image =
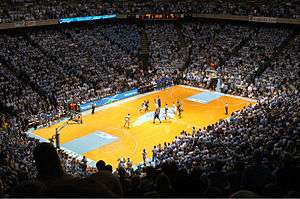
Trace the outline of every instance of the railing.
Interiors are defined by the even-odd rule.
[[[214,19],[226,20],[243,21],[259,23],[274,23],[300,25],[300,19],[281,18],[271,17],[267,17],[245,16],[234,15],[212,14],[199,14],[195,13],[186,15],[182,14],[173,14],[177,16],[176,20],[187,18],[191,18]],[[46,20],[24,21],[20,21],[8,23],[0,23],[0,30],[6,29],[23,28],[39,26],[46,26],[59,24],[67,19],[67,23],[74,22],[80,22],[75,18],[66,18],[62,19],[50,19]],[[117,14],[112,18],[121,19],[127,19],[143,21],[145,15],[127,15]],[[99,20],[112,19],[110,18],[100,17],[96,18],[93,16],[86,16],[82,22],[87,21],[91,21],[89,19],[95,21]],[[157,20],[156,18],[147,18],[147,20]],[[159,20],[171,20],[168,18],[161,18]]]

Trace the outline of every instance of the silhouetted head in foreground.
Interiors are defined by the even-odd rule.
[[[99,171],[105,170],[104,169],[106,165],[105,161],[101,160],[99,160],[96,164],[96,166],[98,170]]]
[[[104,169],[103,170],[111,172],[113,171],[113,169],[111,165],[105,165]]]
[[[56,150],[52,144],[48,143],[39,143],[41,144],[37,145],[33,152],[35,162],[38,172],[38,178],[57,178],[62,177],[65,173],[62,166],[60,159]]]

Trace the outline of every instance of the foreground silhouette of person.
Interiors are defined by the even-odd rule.
[[[40,143],[34,150],[34,158],[38,172],[37,181],[43,183],[46,187],[41,197],[50,197],[54,198],[61,197],[116,197],[104,184],[99,181],[86,178],[75,178],[65,172],[57,152],[53,145],[46,143]]]
[[[93,180],[103,184],[113,193],[118,197],[122,197],[123,196],[123,192],[122,187],[120,181],[118,177],[112,174],[112,169],[110,165],[106,165],[104,161],[103,160],[99,160],[96,164],[96,165],[98,172],[93,174],[89,177],[88,178],[89,180]]]
[[[61,181],[64,180],[69,180],[73,179],[73,177],[65,172],[62,166],[62,164],[59,156],[54,146],[49,143],[39,143],[41,144],[37,145],[33,152],[35,162],[38,173],[37,178],[37,180],[47,185],[54,183],[59,180]]]

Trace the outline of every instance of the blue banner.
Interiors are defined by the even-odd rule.
[[[80,112],[88,110],[92,108],[92,104],[95,103],[96,105],[96,107],[111,103],[117,101],[133,96],[138,94],[138,89],[134,89],[126,92],[120,93],[119,93],[115,95],[102,98],[93,102],[90,102],[83,104],[80,105]]]
[[[114,15],[108,15],[92,16],[81,17],[69,18],[63,18],[58,20],[58,23],[67,23],[74,22],[89,21],[96,20],[105,19],[116,18],[116,14],[112,14]]]

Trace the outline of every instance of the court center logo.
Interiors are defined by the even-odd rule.
[[[154,116],[154,111],[150,111],[152,112],[148,112],[139,117],[138,119],[133,122],[133,126],[135,127],[136,126],[142,125],[143,123],[151,121],[152,123]],[[170,118],[174,118],[175,116],[175,110],[173,108],[169,108],[167,112],[167,117]],[[160,114],[159,116],[161,120],[165,120],[165,109],[163,108],[160,109]]]

